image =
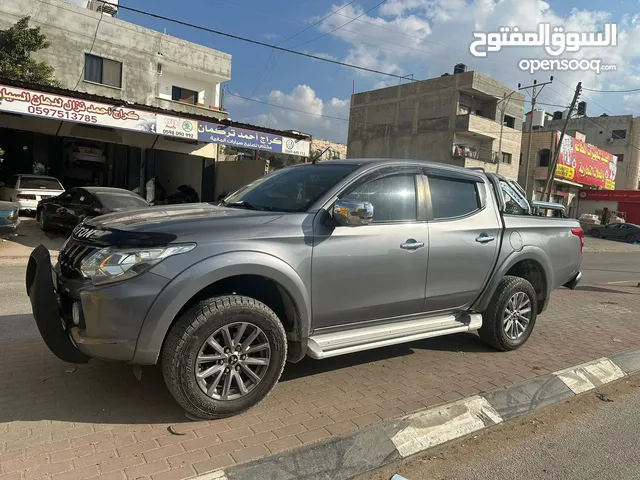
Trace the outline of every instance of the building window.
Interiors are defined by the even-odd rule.
[[[512,162],[512,155],[513,154],[509,153],[502,152],[502,157],[501,162],[505,164],[511,164]]]
[[[515,118],[511,116],[505,115],[504,118],[504,126],[511,128],[515,128]]]
[[[523,158],[523,154],[521,151],[519,159],[519,165],[522,165]]]
[[[612,138],[615,139],[625,139],[626,137],[626,130],[613,130],[612,133]]]
[[[620,163],[624,161],[624,155],[622,154],[616,154],[618,164],[619,163]]]
[[[539,166],[542,167],[548,167],[550,163],[550,155],[551,153],[549,149],[544,149],[539,152]]]
[[[198,102],[198,92],[175,86],[172,86],[172,100],[191,104],[196,105]]]
[[[122,88],[122,63],[112,60],[89,54],[85,54],[84,80],[118,88]]]

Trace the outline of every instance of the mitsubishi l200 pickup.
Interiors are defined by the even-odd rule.
[[[306,356],[319,359],[455,333],[477,331],[482,340],[498,350],[513,350],[525,344],[555,288],[575,288],[579,281],[584,236],[577,220],[536,216],[518,184],[498,175],[423,161],[379,159],[351,159],[298,165],[273,172],[230,194],[217,205],[204,203],[148,208],[96,217],[76,227],[53,263],[45,246],[38,246],[31,255],[26,272],[26,287],[39,330],[50,351],[66,362],[83,363],[94,357],[141,366],[161,363],[165,382],[177,402],[193,417],[209,419],[232,415],[247,410],[265,398],[277,383],[287,360],[295,363]]]

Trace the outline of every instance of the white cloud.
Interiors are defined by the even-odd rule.
[[[555,84],[545,90],[538,101],[565,104],[569,102],[573,89],[579,80],[589,88],[602,89],[614,83],[620,88],[631,88],[637,84],[637,78],[640,73],[638,62],[640,55],[640,15],[634,12],[622,17],[618,23],[619,34],[617,47],[584,48],[574,54],[566,53],[561,58],[602,58],[602,64],[616,64],[617,72],[551,72],[539,71],[533,75],[518,68],[518,63],[522,58],[537,59],[548,58],[542,49],[535,47],[506,47],[500,52],[490,53],[486,59],[470,56],[469,49],[473,31],[496,32],[502,26],[518,26],[523,31],[534,31],[541,22],[548,22],[555,26],[563,26],[567,32],[594,32],[600,30],[604,22],[615,21],[609,12],[602,10],[573,9],[568,15],[562,16],[553,10],[553,4],[559,4],[559,0],[547,3],[541,0],[389,0],[380,10],[377,16],[365,15],[357,22],[335,32],[349,46],[342,59],[346,62],[391,73],[406,75],[413,73],[417,79],[435,77],[445,72],[452,73],[453,65],[460,62],[467,64],[470,70],[474,69],[491,76],[514,88],[519,83],[530,84],[535,77],[539,82],[546,81],[551,74],[556,78]],[[321,24],[320,31],[328,32],[344,23],[344,18],[334,15]],[[376,75],[363,74],[370,79],[366,89],[394,82]],[[350,6],[341,11],[347,16],[356,17],[365,11],[360,7]],[[585,97],[594,98],[608,108],[617,108],[601,99],[593,92],[585,93]],[[623,99],[618,95],[616,102]]]
[[[314,89],[307,85],[298,85],[289,94],[276,90],[272,90],[265,101],[274,105],[278,105],[292,110],[268,106],[269,112],[254,116],[242,120],[252,124],[284,130],[296,130],[311,134],[315,137],[322,138],[341,143],[346,143],[348,122],[340,119],[348,119],[349,113],[349,100],[334,98],[324,101],[316,95]],[[312,114],[297,112],[293,110],[300,110]]]

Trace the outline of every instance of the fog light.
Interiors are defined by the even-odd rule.
[[[80,321],[81,312],[80,302],[74,302],[72,305],[72,319],[75,325],[79,325]]]

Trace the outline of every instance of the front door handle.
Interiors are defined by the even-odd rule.
[[[487,233],[483,233],[475,239],[477,241],[476,242],[484,244],[484,243],[488,243],[496,239],[495,238],[495,237],[485,234]]]
[[[424,242],[419,242],[414,239],[408,239],[405,243],[401,244],[400,247],[401,249],[410,250],[416,250],[416,249],[424,247]]]

